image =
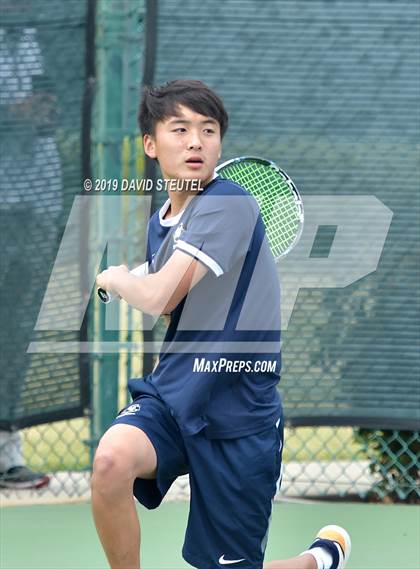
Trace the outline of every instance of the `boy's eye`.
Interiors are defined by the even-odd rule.
[[[216,131],[212,128],[207,128],[203,130],[205,131],[203,132],[206,132],[208,134],[214,134],[215,132]]]
[[[186,129],[183,127],[179,127],[175,129],[174,128],[173,132],[177,132],[181,133],[186,132]]]

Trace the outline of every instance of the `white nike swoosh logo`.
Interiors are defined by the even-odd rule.
[[[244,561],[246,560],[244,559],[229,560],[225,559],[225,555],[222,555],[219,560],[219,564],[223,565],[234,564]]]

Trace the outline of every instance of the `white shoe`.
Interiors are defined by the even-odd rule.
[[[335,562],[332,567],[332,569],[344,569],[345,566],[350,556],[351,550],[351,540],[347,531],[342,527],[335,525],[327,525],[318,531],[316,538],[311,548],[324,546],[332,553],[332,547],[338,551],[338,563],[335,555]],[[330,547],[328,543],[319,543],[320,539],[323,542],[331,542]]]

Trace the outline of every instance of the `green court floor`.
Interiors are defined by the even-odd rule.
[[[266,560],[289,557],[302,551],[310,542],[317,529],[325,524],[334,523],[345,526],[351,534],[353,545],[353,553],[347,569],[420,569],[420,508],[415,506],[394,506],[329,503],[275,503]],[[0,569],[106,569],[108,566],[97,539],[91,515],[89,504],[68,504],[1,508],[0,513]],[[188,512],[188,504],[184,502],[168,502],[153,512],[139,508],[143,531],[142,560],[142,569],[174,569],[191,567],[182,560],[180,554]]]

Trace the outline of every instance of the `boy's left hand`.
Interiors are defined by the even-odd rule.
[[[118,281],[120,280],[122,276],[129,273],[128,267],[124,265],[117,266],[111,266],[99,274],[96,278],[96,283],[98,287],[103,289],[108,292],[113,293],[117,292]]]

